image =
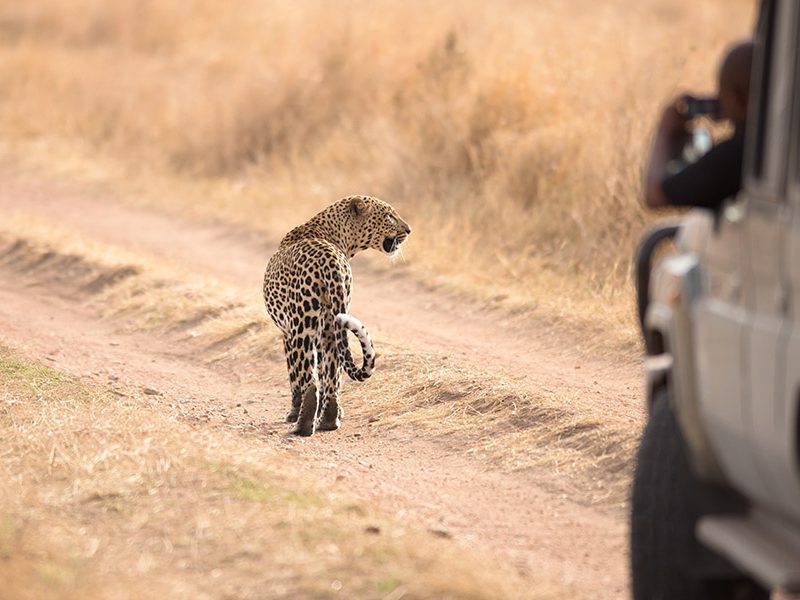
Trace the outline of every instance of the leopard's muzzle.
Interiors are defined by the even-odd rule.
[[[386,237],[384,240],[382,245],[383,249],[386,253],[391,254],[397,250],[397,237]]]
[[[386,237],[383,242],[382,246],[384,251],[389,254],[393,254],[398,251],[401,243],[407,238],[407,234],[402,234],[395,237]]]

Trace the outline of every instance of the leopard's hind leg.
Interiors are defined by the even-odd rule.
[[[347,275],[332,273],[326,283],[325,292],[322,296],[322,304],[321,321],[322,329],[320,339],[323,350],[321,354],[318,376],[320,387],[320,417],[317,428],[321,430],[335,430],[340,427],[343,414],[340,402],[340,392],[343,368],[337,346],[341,332],[337,331],[337,325],[333,316],[341,312],[346,312],[349,301],[349,285],[347,281]]]
[[[334,333],[332,329],[325,332],[322,342],[324,346],[318,371],[320,388],[320,417],[317,429],[327,431],[339,429],[341,423],[342,412],[339,400],[342,375],[342,369],[336,349],[336,342]]]
[[[314,383],[314,371],[316,364],[316,349],[311,338],[297,335],[290,338],[287,344],[287,362],[289,366],[290,381],[292,385],[292,408],[286,420],[292,420],[296,423],[291,433],[304,436],[309,436],[314,434],[318,406],[317,389]]]
[[[302,388],[299,379],[299,373],[301,369],[294,366],[297,361],[297,353],[293,357],[290,336],[284,334],[284,347],[290,381],[291,397],[291,407],[286,417],[286,422],[293,423],[297,421],[300,410],[302,399]]]
[[[305,388],[305,390],[302,395],[301,405],[296,424],[292,431],[293,434],[303,436],[310,436],[314,434],[317,417],[318,400],[317,395],[317,387],[312,383]]]

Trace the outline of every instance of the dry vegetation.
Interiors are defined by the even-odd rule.
[[[543,588],[536,590],[480,556],[464,554],[448,542],[390,520],[364,503],[307,482],[272,453],[236,435],[187,425],[178,412],[140,395],[121,398],[88,386],[0,347],[0,481],[0,576],[3,598],[120,598],[448,598],[553,597]]]
[[[684,87],[710,90],[717,57],[726,43],[750,32],[753,0],[545,1],[540,2],[456,0],[439,2],[238,0],[224,3],[211,0],[38,0],[0,5],[0,128],[7,155],[107,181],[169,207],[220,216],[279,233],[338,196],[356,192],[377,194],[395,204],[416,229],[405,256],[421,274],[444,273],[454,282],[537,307],[544,318],[599,322],[605,328],[631,328],[628,268],[635,240],[647,219],[638,206],[638,173],[653,114],[664,98]]]

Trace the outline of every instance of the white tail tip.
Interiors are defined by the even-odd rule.
[[[347,328],[351,330],[355,331],[363,327],[363,325],[360,320],[350,315],[344,313],[340,313],[335,316],[335,320],[342,325]]]

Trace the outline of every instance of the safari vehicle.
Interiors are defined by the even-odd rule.
[[[637,291],[640,317],[645,343],[649,418],[639,450],[632,495],[631,544],[632,588],[634,599],[767,598],[776,589],[789,596],[800,592],[800,262],[800,4],[795,0],[763,0],[758,20],[745,151],[742,192],[715,214],[696,209],[678,222],[659,226],[643,238],[637,258]],[[655,262],[654,251],[666,239],[674,239],[675,251]]]

